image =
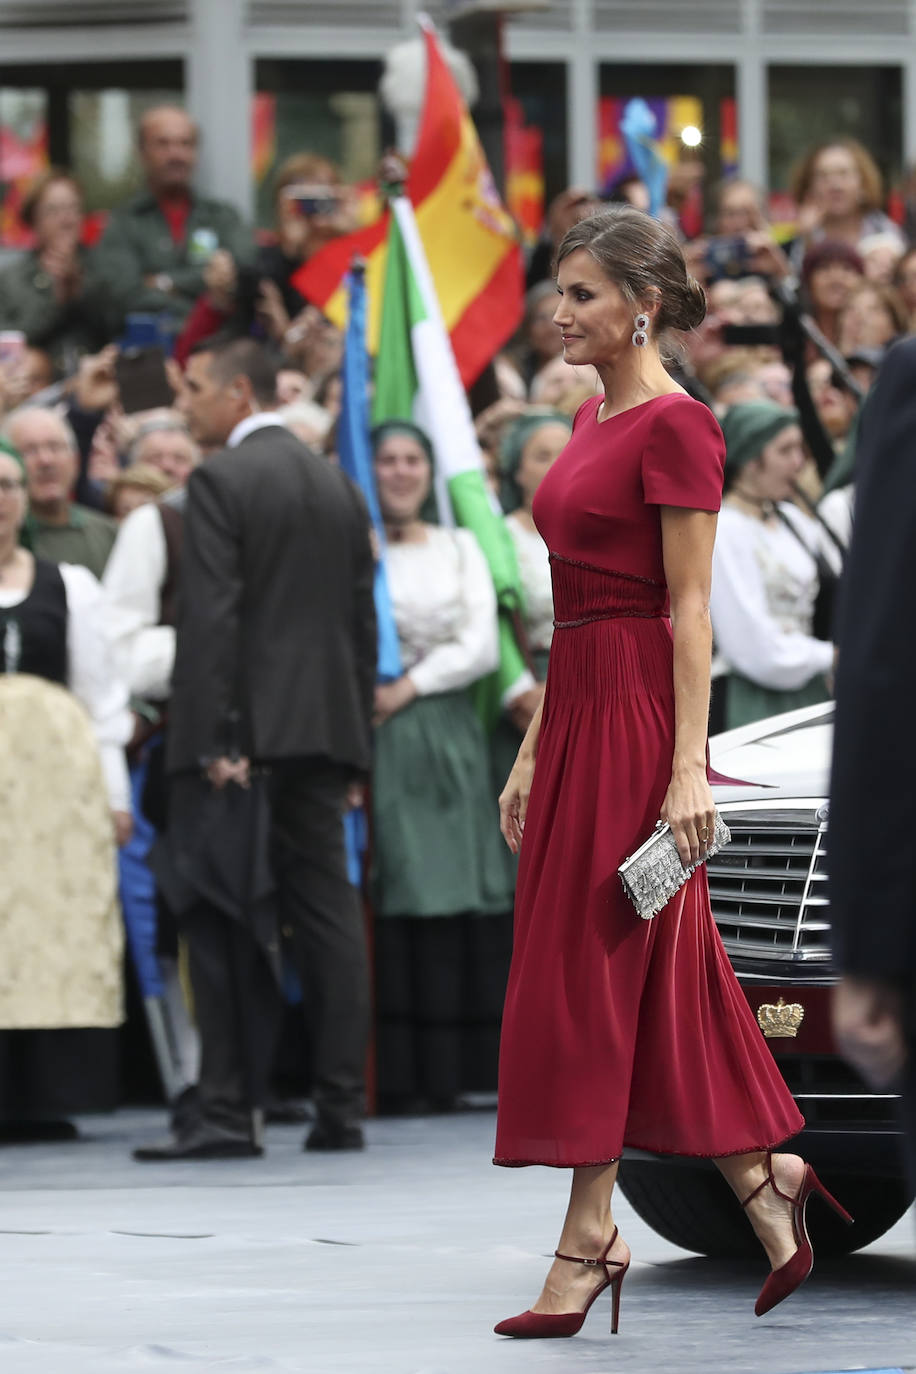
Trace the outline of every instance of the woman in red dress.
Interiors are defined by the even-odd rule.
[[[769,1153],[804,1125],[737,983],[713,921],[703,866],[652,921],[641,921],[623,891],[617,868],[663,818],[670,823],[684,864],[701,859],[716,816],[705,764],[712,642],[708,609],[713,543],[722,487],[724,446],[716,420],[669,377],[658,351],[666,331],[694,328],[706,314],[704,290],[687,275],[682,252],[667,228],[633,208],[620,206],[585,219],[568,232],[559,249],[557,324],[568,364],[595,365],[605,391],[579,408],[570,442],[540,486],[532,513],[551,554],[556,626],[544,702],[532,721],[500,801],[502,831],[511,850],[520,851],[513,956],[502,1029],[496,1164],[542,1164],[573,1169],[570,1201],[554,1264],[534,1308],[495,1327],[500,1334],[534,1337],[573,1335],[598,1292],[613,1288],[612,1331],[630,1251],[612,1220],[611,1199],[622,1148],[713,1158],[745,1207],[773,1270],[757,1301],[758,1316],[788,1295],[809,1274],[813,1258],[804,1223],[806,1199],[822,1187],[799,1156]]]

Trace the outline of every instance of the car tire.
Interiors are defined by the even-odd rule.
[[[759,1255],[760,1245],[733,1194],[717,1170],[683,1163],[633,1159],[624,1161],[619,1174],[620,1188],[638,1216],[664,1239],[684,1249],[716,1258],[745,1258]],[[815,1252],[823,1257],[849,1253],[868,1245],[886,1232],[903,1216],[912,1201],[912,1194],[903,1181],[879,1177],[825,1172],[819,1177],[857,1220],[848,1227],[818,1199],[813,1199],[806,1218]]]

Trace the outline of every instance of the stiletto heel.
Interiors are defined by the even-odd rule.
[[[768,1184],[777,1195],[791,1204],[793,1226],[797,1247],[795,1254],[785,1263],[769,1275],[762,1288],[755,1304],[755,1315],[762,1316],[786,1298],[808,1278],[813,1268],[814,1256],[806,1224],[806,1207],[811,1196],[817,1194],[849,1225],[853,1224],[853,1218],[822,1184],[811,1166],[807,1164],[797,1196],[793,1198],[783,1192],[777,1185],[773,1176],[771,1151],[767,1151],[767,1174],[763,1182],[746,1197],[741,1205],[745,1208]]]
[[[580,1330],[588,1312],[598,1296],[610,1286],[612,1290],[611,1334],[617,1334],[619,1323],[620,1295],[623,1280],[630,1263],[610,1260],[606,1258],[618,1237],[617,1227],[599,1258],[586,1258],[571,1256],[555,1251],[556,1258],[593,1267],[603,1266],[605,1277],[589,1296],[584,1309],[569,1313],[553,1314],[536,1313],[529,1310],[515,1317],[501,1321],[494,1328],[494,1333],[519,1338],[553,1338],[574,1336]],[[616,1268],[619,1272],[611,1274],[610,1267]]]

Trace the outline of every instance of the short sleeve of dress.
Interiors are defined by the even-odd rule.
[[[653,418],[642,461],[642,476],[644,499],[647,504],[664,505],[716,512],[720,509],[724,474],[725,446],[721,430],[714,416],[707,406],[688,397],[660,406]]]

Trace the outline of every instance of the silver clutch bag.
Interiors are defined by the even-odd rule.
[[[652,834],[632,855],[625,859],[618,869],[625,891],[640,917],[646,920],[653,918],[676,893],[698,867],[730,841],[731,835],[725,823],[717,813],[712,841],[703,859],[685,868],[682,864],[669,824],[660,821]]]

